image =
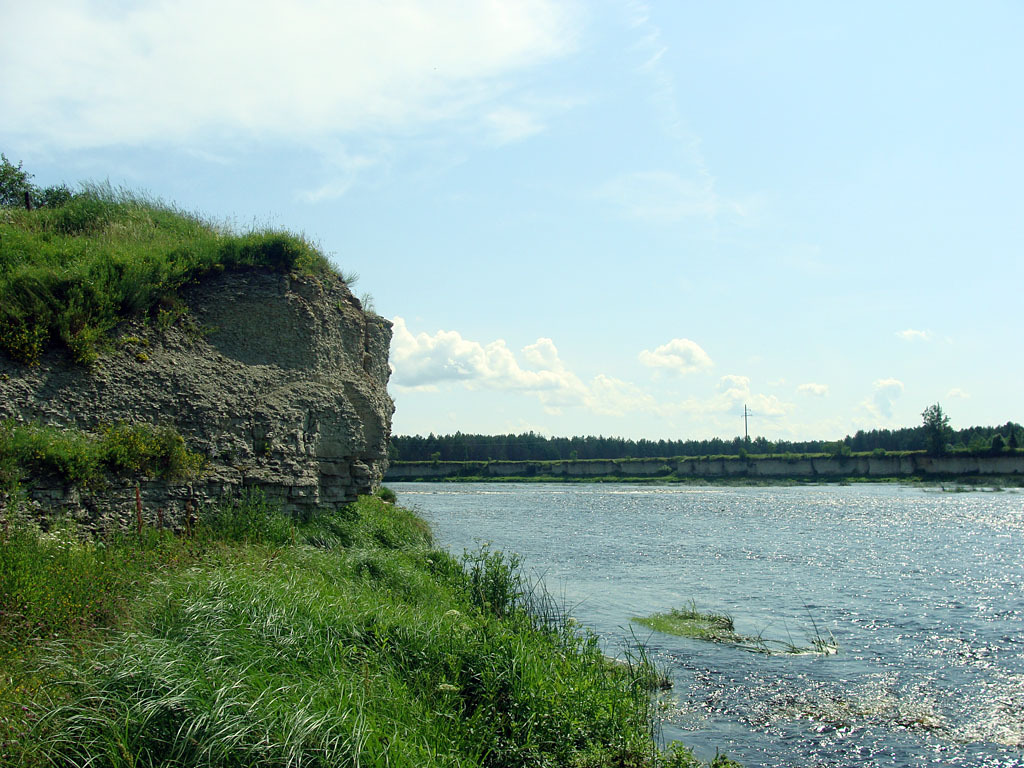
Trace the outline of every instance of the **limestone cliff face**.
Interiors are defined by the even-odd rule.
[[[144,421],[177,427],[189,448],[209,456],[206,474],[185,487],[146,487],[151,504],[179,507],[186,496],[198,504],[237,486],[259,486],[293,512],[340,504],[377,487],[385,471],[393,403],[387,393],[390,322],[365,311],[341,280],[291,276],[255,270],[220,273],[182,291],[188,311],[182,320],[161,331],[154,323],[130,323],[119,329],[113,347],[92,371],[76,366],[58,352],[51,352],[38,367],[28,368],[0,357],[0,417],[90,429],[103,423]],[[60,503],[60,492],[51,492],[50,503]]]

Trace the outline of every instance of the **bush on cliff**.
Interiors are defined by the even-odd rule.
[[[0,208],[0,351],[23,363],[34,364],[51,344],[63,345],[79,364],[95,362],[107,332],[125,317],[155,314],[174,305],[178,289],[208,273],[225,269],[259,268],[324,276],[335,273],[326,256],[304,237],[283,231],[259,230],[239,234],[145,196],[104,185],[88,185],[59,205],[29,210],[22,208]]]
[[[205,461],[201,455],[188,450],[181,435],[173,428],[156,426],[147,423],[103,425],[96,433],[70,428],[24,424],[8,420],[0,423],[0,491],[12,491],[21,483],[32,483],[34,477],[56,477],[65,482],[93,489],[102,485],[107,475],[135,477],[142,475],[171,479],[189,478],[198,475]]]

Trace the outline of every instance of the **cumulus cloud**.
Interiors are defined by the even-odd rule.
[[[510,76],[541,62],[566,54],[573,48],[578,24],[570,4],[553,0],[386,0],[337,4],[328,0],[294,0],[286,5],[268,0],[168,0],[112,6],[99,0],[55,0],[45,3],[5,3],[4,26],[19,33],[7,36],[0,50],[0,69],[6,74],[0,94],[0,131],[63,149],[153,142],[174,145],[211,135],[227,141],[275,138],[313,143],[325,137],[361,132],[406,131],[421,125],[461,118],[479,124],[484,114],[504,141],[526,136],[541,128],[535,117],[499,106]]]
[[[862,404],[873,417],[888,419],[892,418],[894,402],[904,393],[904,384],[899,380],[892,378],[876,380],[873,385],[873,392],[870,398]]]
[[[661,346],[657,347],[654,351],[644,350],[639,354],[639,359],[642,364],[652,368],[671,371],[680,374],[685,374],[710,368],[714,365],[707,353],[694,341],[684,338],[676,338]]]
[[[554,401],[561,395],[582,391],[582,384],[576,376],[566,369],[558,357],[557,350],[550,339],[541,339],[524,350],[524,356],[535,368],[523,368],[503,339],[484,344],[463,338],[457,331],[439,331],[432,335],[422,332],[415,335],[410,332],[403,318],[395,317],[391,353],[394,382],[396,386],[426,390],[447,382],[462,382],[470,386],[497,389],[518,389],[544,393]]]
[[[787,414],[793,406],[773,396],[752,392],[749,378],[741,375],[722,376],[709,396],[667,401],[659,399],[636,384],[605,374],[599,374],[585,382],[566,366],[552,340],[543,337],[514,354],[503,340],[482,343],[464,338],[459,332],[442,330],[432,334],[411,332],[402,317],[394,317],[391,351],[392,383],[398,389],[433,391],[449,386],[517,392],[537,398],[548,413],[557,414],[568,408],[582,408],[599,415],[649,414],[668,419],[686,414],[712,420],[733,419],[746,405],[759,417],[776,418]]]
[[[813,382],[809,382],[800,385],[796,388],[798,393],[808,395],[819,397],[823,397],[827,395],[829,390],[828,386],[826,385]]]
[[[931,333],[928,331],[912,329],[908,329],[896,332],[896,336],[905,341],[929,341],[932,337]]]
[[[392,381],[396,387],[420,390],[435,390],[445,384],[460,383],[467,387],[521,392],[537,397],[548,413],[557,413],[566,407],[583,407],[595,413],[610,415],[658,411],[658,401],[635,385],[604,374],[596,375],[588,385],[565,366],[552,339],[542,338],[523,348],[518,359],[502,339],[485,344],[466,339],[454,331],[439,331],[433,334],[410,332],[403,318],[395,317],[391,350]]]
[[[947,394],[947,398],[958,399],[968,399],[972,396],[967,392],[960,388],[952,388]]]

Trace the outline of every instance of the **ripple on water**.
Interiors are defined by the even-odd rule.
[[[610,649],[631,638],[630,618],[688,605],[731,613],[740,632],[784,639],[827,630],[840,642],[838,657],[760,656],[717,645],[663,635],[640,636],[676,679],[676,690],[663,714],[666,737],[682,736],[708,758],[718,746],[749,766],[1024,766],[1024,547],[1024,495],[980,493],[939,494],[895,486],[764,488],[678,488],[575,486],[452,486],[398,484],[399,497],[411,491],[413,503],[433,524],[439,540],[456,552],[481,540],[524,555],[529,569],[545,575],[550,588],[575,607],[576,617],[595,629]]]

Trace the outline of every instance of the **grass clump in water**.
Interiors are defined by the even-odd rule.
[[[652,630],[668,634],[731,645],[751,652],[767,654],[809,654],[832,655],[838,653],[838,643],[829,631],[827,638],[821,634],[812,618],[813,633],[808,636],[806,645],[798,645],[790,641],[765,638],[761,635],[752,636],[736,633],[731,615],[699,611],[692,601],[686,609],[673,609],[667,613],[659,613],[646,617],[633,617],[633,621]]]
[[[641,653],[615,665],[602,656],[595,637],[554,609],[544,592],[524,581],[516,559],[487,549],[458,558],[434,548],[426,525],[414,514],[371,496],[305,523],[282,517],[258,497],[239,497],[206,520],[191,540],[155,530],[101,542],[68,537],[60,544],[27,529],[10,526],[0,552],[0,586],[5,601],[21,588],[20,605],[43,600],[19,586],[60,547],[71,553],[51,571],[94,583],[115,610],[52,618],[47,625],[0,620],[0,651],[6,655],[0,698],[0,756],[17,765],[166,766],[294,766],[383,765],[430,766],[698,766],[684,747],[660,754],[651,741],[651,668]]]
[[[699,611],[692,602],[689,608],[683,609],[673,609],[667,613],[660,613],[647,617],[635,617],[632,621],[659,632],[709,641],[738,644],[744,642],[744,638],[735,633],[733,619],[727,615]]]

